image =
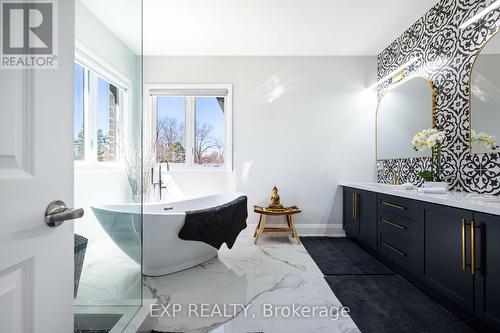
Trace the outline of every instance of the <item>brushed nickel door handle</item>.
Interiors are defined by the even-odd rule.
[[[47,208],[45,212],[45,223],[51,227],[55,227],[59,226],[63,223],[68,220],[72,220],[83,217],[85,211],[81,208],[76,209],[72,208],[67,208],[66,204],[62,201],[58,200],[50,203]]]

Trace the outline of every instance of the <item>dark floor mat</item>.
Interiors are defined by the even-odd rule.
[[[327,276],[325,278],[333,291],[343,305],[350,308],[350,315],[362,333],[402,333],[406,332],[417,333],[447,333],[474,332],[471,328],[419,290],[398,276]]]
[[[378,260],[369,254],[352,241],[345,238],[317,237],[301,237],[303,244],[324,275],[393,275],[393,272]]]

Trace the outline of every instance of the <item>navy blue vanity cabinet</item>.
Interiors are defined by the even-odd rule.
[[[359,240],[364,244],[376,250],[377,238],[377,194],[372,192],[348,188],[344,188],[343,196],[344,204],[343,210],[344,218],[344,229],[349,237]]]
[[[391,195],[349,188],[344,188],[344,228],[348,236],[363,245],[374,249],[373,254],[393,269],[481,332],[500,332],[500,216],[493,215]]]
[[[343,193],[343,227],[348,237],[355,238],[359,237],[359,226],[357,208],[358,210],[357,199],[357,193],[355,189],[348,188],[344,188]]]
[[[376,249],[377,245],[377,194],[372,192],[364,191],[358,194],[359,225],[359,240],[373,249]]]
[[[447,304],[455,306],[469,314],[473,314],[474,296],[474,278],[471,273],[470,260],[470,223],[473,217],[473,213],[469,211],[435,204],[424,204],[424,234],[425,240],[423,282],[436,291]]]
[[[378,241],[378,251],[380,255],[414,276],[419,276],[422,271],[423,235],[421,231],[422,227],[421,221],[422,217],[421,207],[417,201],[402,198],[383,194],[379,194],[378,199],[378,228],[379,232]]]
[[[474,246],[475,268],[474,272],[475,292],[475,314],[477,318],[500,331],[500,216],[496,216],[479,213],[474,213],[474,226],[475,231],[474,238]]]

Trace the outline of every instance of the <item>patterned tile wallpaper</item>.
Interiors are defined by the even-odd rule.
[[[482,193],[500,194],[500,154],[469,155],[469,86],[470,68],[481,47],[500,27],[500,9],[494,10],[466,29],[458,29],[461,24],[493,2],[495,0],[440,0],[436,5],[381,53],[378,57],[378,79],[382,78],[417,56],[419,60],[408,68],[408,76],[425,76],[433,82],[436,90],[436,125],[445,131],[447,137],[444,148],[445,174],[453,177],[452,186],[453,190]],[[414,158],[412,159],[378,160],[377,167],[379,182],[389,182],[391,175],[385,174],[384,168],[397,169],[400,178],[403,182],[422,183],[417,173],[429,166],[430,158]],[[379,88],[379,99],[383,96],[390,83],[389,81]]]

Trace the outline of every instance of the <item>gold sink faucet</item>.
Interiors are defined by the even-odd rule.
[[[397,170],[398,169],[393,169],[392,172],[392,177],[391,184],[394,185],[400,185],[400,181],[398,177]]]
[[[399,185],[401,184],[399,178],[398,179],[397,169],[395,168],[391,170],[392,174],[391,183],[393,185]],[[386,167],[386,174],[387,174],[389,170]]]

